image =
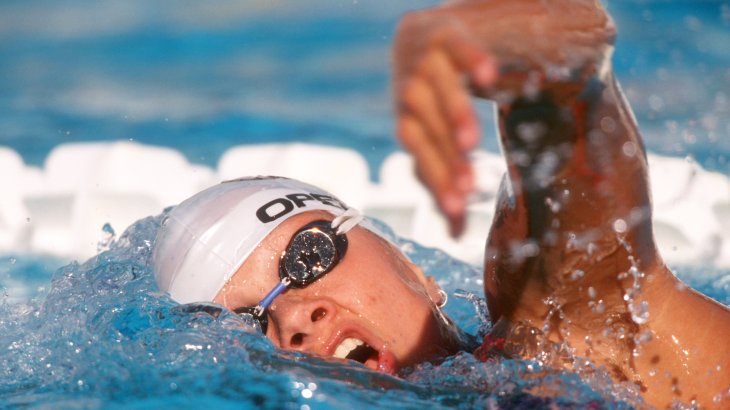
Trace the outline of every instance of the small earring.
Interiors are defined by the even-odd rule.
[[[440,319],[445,325],[450,326],[451,324],[450,320],[446,316],[442,309],[446,304],[448,300],[448,294],[443,290],[439,288],[437,292],[440,295],[441,299],[438,303],[432,301],[436,307],[436,311]]]
[[[439,303],[437,303],[437,306],[440,308],[444,308],[448,301],[448,295],[443,289],[439,289],[437,292],[441,297],[441,299]]]

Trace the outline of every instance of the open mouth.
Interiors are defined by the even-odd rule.
[[[340,342],[332,356],[341,359],[352,360],[362,364],[369,369],[380,372],[392,375],[396,375],[396,360],[394,355],[387,349],[378,350],[361,339],[353,337],[348,337]]]
[[[378,351],[373,348],[360,339],[354,338],[346,338],[338,345],[332,357],[351,360],[367,365],[370,363],[375,365],[375,367],[367,366],[375,370],[377,369],[378,359],[379,356]]]

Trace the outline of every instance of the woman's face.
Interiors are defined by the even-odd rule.
[[[438,286],[386,241],[357,225],[346,234],[349,243],[346,254],[332,270],[315,282],[304,288],[287,290],[276,298],[268,310],[269,320],[267,336],[279,348],[306,352],[321,356],[356,360],[371,369],[393,374],[401,368],[420,362],[437,358],[453,352],[458,348],[456,330],[439,318],[433,301],[439,301]],[[326,212],[316,211],[294,216],[280,225],[260,244],[219,293],[213,301],[233,310],[245,306],[255,306],[279,281],[279,259],[294,234],[306,224],[315,220],[331,221],[333,217]]]

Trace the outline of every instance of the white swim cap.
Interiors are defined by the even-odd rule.
[[[325,210],[336,216],[358,214],[331,194],[314,186],[290,179],[278,177],[254,177],[227,181],[207,189],[187,199],[170,211],[163,220],[153,249],[153,266],[156,280],[161,290],[168,292],[179,303],[210,302],[242,264],[260,242],[281,223],[290,217],[300,213],[315,210]],[[368,229],[378,233],[370,224],[365,224]]]

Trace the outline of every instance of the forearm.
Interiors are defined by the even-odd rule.
[[[519,98],[499,108],[500,133],[512,192],[511,198],[502,197],[490,234],[485,265],[485,287],[493,313],[506,315],[510,321],[527,320],[537,326],[557,320],[553,315],[559,311],[563,319],[551,325],[557,339],[563,338],[559,328],[569,322],[582,328],[568,332],[576,342],[580,333],[601,333],[607,317],[619,316],[627,328],[634,327],[631,317],[631,309],[638,311],[648,290],[659,276],[666,277],[653,242],[646,160],[640,138],[630,113],[611,74],[607,73],[586,83],[583,92],[570,99],[556,100],[546,86],[533,96]],[[630,353],[629,346],[618,346]],[[551,303],[535,303],[548,299]]]
[[[609,68],[615,28],[597,0],[475,0],[449,2],[440,7],[407,14],[399,27],[394,50],[394,91],[398,117],[398,133],[405,147],[414,153],[418,172],[456,233],[464,221],[466,198],[472,188],[467,163],[468,151],[476,146],[479,126],[469,100],[469,93],[497,101],[501,134],[512,191],[501,191],[485,255],[485,287],[491,315],[545,329],[549,340],[569,343],[577,353],[607,367],[617,380],[632,380],[647,388],[646,394],[651,403],[664,406],[675,398],[688,401],[703,382],[693,383],[678,375],[679,394],[666,378],[651,384],[652,373],[679,374],[678,353],[668,347],[674,326],[684,327],[694,349],[721,333],[708,332],[712,337],[693,337],[703,329],[697,323],[674,325],[671,318],[678,315],[689,322],[707,307],[724,330],[723,311],[690,291],[675,293],[677,281],[662,263],[653,242],[646,157],[636,125]],[[646,330],[662,343],[645,342]],[[678,311],[686,301],[692,313]],[[698,369],[710,362],[700,358]],[[642,348],[640,357],[633,356],[638,346]],[[681,300],[677,307],[669,297]]]
[[[528,214],[526,239],[555,252],[555,257],[563,260],[572,253],[585,251],[589,245],[598,254],[613,251],[621,240],[639,244],[642,248],[633,250],[639,263],[653,263],[652,257],[655,252],[651,230],[651,214],[646,160],[641,139],[628,108],[612,75],[596,76],[584,86],[583,92],[573,97],[557,99],[550,90],[559,86],[551,83],[532,96],[516,98],[512,103],[499,106],[499,115],[502,143],[507,160],[510,180],[517,197],[523,201]]]
[[[603,79],[596,79],[575,99],[555,102],[548,91],[543,91],[538,98],[517,100],[500,108],[501,135],[517,204],[525,210],[524,243],[535,243],[540,254],[525,260],[518,268],[502,274],[517,275],[540,279],[524,287],[521,301],[509,319],[526,319],[539,326],[541,322],[553,324],[554,328],[570,330],[554,332],[576,348],[579,355],[588,355],[612,371],[618,379],[628,378],[641,386],[649,402],[663,406],[677,400],[688,402],[695,399],[705,406],[711,406],[713,397],[730,387],[730,378],[716,369],[730,367],[730,355],[713,348],[717,341],[730,338],[730,315],[726,308],[683,286],[663,264],[654,246],[646,160],[643,145],[629,108],[611,75]],[[549,294],[556,302],[551,305],[524,303],[536,294]],[[556,310],[563,318],[555,322]],[[577,278],[577,271],[584,272],[584,277]],[[587,335],[593,344],[584,342]]]

